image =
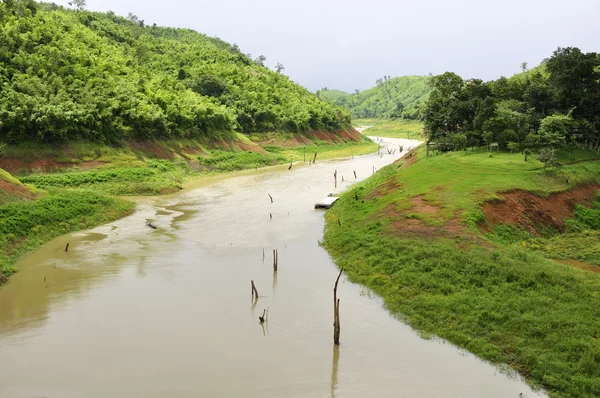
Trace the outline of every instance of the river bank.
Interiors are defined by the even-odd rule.
[[[168,141],[125,143],[117,148],[86,142],[75,142],[56,147],[30,144],[5,148],[0,159],[0,167],[13,172],[21,181],[4,172],[0,177],[0,266],[0,285],[17,270],[14,263],[22,254],[59,235],[96,226],[124,216],[134,211],[135,204],[127,202],[126,196],[151,195],[164,195],[182,190],[188,181],[238,170],[268,167],[277,164],[313,161],[316,152],[317,162],[327,159],[356,156],[377,151],[377,144],[361,135],[360,131],[353,129],[341,132],[309,132],[305,134],[262,134],[249,138],[241,135],[235,140],[226,142]],[[115,199],[105,195],[119,196],[123,199]]]
[[[319,243],[324,227],[323,212],[313,210],[314,203],[330,193],[339,193],[400,157],[385,150],[382,157],[374,154],[341,161],[319,162],[315,165],[247,171],[216,177],[198,190],[190,184],[186,190],[169,196],[136,198],[139,210],[133,215],[89,231],[63,236],[22,258],[21,270],[0,291],[0,370],[7,381],[0,388],[1,394],[19,397],[43,394],[50,397],[149,396],[278,396],[301,397],[312,396],[363,397],[415,396],[476,397],[538,396],[516,378],[439,340],[423,340],[411,329],[391,316],[367,290],[342,278],[338,292],[341,302],[341,347],[334,347],[331,337],[331,292],[338,270]],[[256,282],[260,297],[254,306],[250,297],[250,279]],[[279,250],[279,271],[273,274],[271,249]],[[268,323],[261,328],[257,317],[269,307]],[[399,143],[383,139],[383,147],[397,148]],[[143,224],[150,219],[159,228],[154,231]],[[61,367],[48,366],[61,356]],[[334,186],[333,172],[338,171],[338,188]],[[65,242],[71,242],[72,249],[64,253]]]
[[[597,334],[600,327],[599,275],[598,224],[594,222],[600,211],[597,191],[600,169],[593,152],[558,153],[565,166],[557,171],[545,172],[538,161],[525,162],[521,154],[497,153],[490,155],[484,150],[451,152],[427,157],[422,148],[345,193],[328,214],[324,245],[352,281],[367,286],[384,299],[386,307],[425,336],[439,336],[493,363],[506,364],[524,376],[532,385],[545,389],[554,397],[599,397],[600,347]]]

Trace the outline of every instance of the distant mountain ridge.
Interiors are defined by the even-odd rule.
[[[391,78],[387,77],[377,80],[377,85],[367,90],[352,94],[341,91],[324,88],[316,92],[318,97],[329,102],[346,108],[351,111],[353,118],[381,118],[392,117],[401,115],[406,118],[415,119],[420,119],[422,115],[421,111],[429,96],[431,90],[428,84],[429,76],[404,76]]]

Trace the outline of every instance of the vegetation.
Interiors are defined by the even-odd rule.
[[[19,255],[38,246],[55,237],[69,232],[93,227],[119,218],[131,212],[135,204],[89,191],[52,189],[46,192],[38,191],[36,200],[24,190],[13,190],[12,199],[8,201],[3,199],[6,192],[10,192],[11,188],[5,184],[0,186],[0,284],[6,281],[7,277],[15,271],[13,264]],[[13,186],[22,187],[21,183],[0,169],[0,178],[4,181],[11,181]]]
[[[237,46],[189,30],[147,26],[133,14],[126,18],[111,14],[84,11],[85,2],[73,2],[77,10],[67,10],[53,4],[37,3],[31,0],[0,2],[0,128],[0,141],[12,144],[27,141],[60,142],[76,139],[113,143],[126,139],[232,138],[234,131],[246,133],[272,131],[304,132],[311,129],[332,131],[349,127],[350,115],[343,109],[320,100],[285,76],[261,66],[265,57],[253,61],[241,52]]]
[[[354,119],[352,123],[356,126],[372,126],[363,132],[364,134],[372,136],[409,139],[417,140],[422,139],[423,130],[424,126],[422,122],[414,120],[404,119]]]
[[[516,225],[499,225],[491,231],[481,227],[486,221],[480,205],[487,200],[503,201],[501,192],[520,189],[546,195],[551,192],[568,190],[583,185],[600,183],[600,167],[595,152],[557,150],[556,155],[564,165],[560,170],[545,172],[540,162],[524,162],[521,154],[501,152],[488,156],[487,149],[440,153],[427,158],[422,148],[401,162],[388,166],[371,178],[347,191],[328,213],[324,245],[352,281],[366,285],[382,296],[388,308],[426,336],[439,336],[493,363],[505,363],[526,377],[532,384],[546,389],[553,397],[595,397],[600,395],[600,339],[600,274],[557,263],[548,258],[578,259],[600,264],[600,248],[598,244],[600,201],[590,208],[577,207],[565,235],[549,230],[538,237]]]
[[[551,396],[600,397],[600,295],[600,246],[597,242],[600,232],[600,165],[598,161],[600,142],[600,55],[573,48],[560,48],[540,66],[512,77],[485,83],[478,79],[465,80],[450,71],[431,79],[432,90],[424,112],[425,135],[432,147],[409,154],[404,163],[393,164],[345,194],[328,215],[324,245],[353,281],[365,284],[383,297],[388,308],[425,335],[437,335],[492,362],[508,364],[535,385],[546,389]],[[552,192],[566,192],[549,197]]]
[[[402,117],[408,119],[421,120],[424,114],[424,106],[431,90],[429,86],[429,76],[407,76],[391,78],[387,76],[376,80],[376,86],[367,90],[350,94],[337,90],[322,89],[316,92],[318,97],[332,103],[349,109],[355,118],[397,118]]]
[[[449,149],[454,148],[453,137],[458,134],[465,135],[469,146],[496,143],[502,148],[519,148],[523,154],[527,145],[535,145],[545,149],[538,159],[549,167],[559,167],[554,155],[558,147],[571,151],[578,147],[586,146],[591,150],[600,148],[600,89],[600,55],[593,53],[583,53],[578,48],[560,48],[539,67],[508,78],[502,77],[495,81],[485,83],[477,79],[465,80],[450,71],[431,79],[432,92],[426,106],[424,121],[429,139]]]

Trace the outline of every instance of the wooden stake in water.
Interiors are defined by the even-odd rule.
[[[259,296],[253,280],[251,280],[252,294],[255,299],[258,299]]]
[[[334,286],[334,325],[334,344],[339,345],[340,343],[340,329],[341,331],[339,312],[340,301],[337,297],[337,291],[338,283],[343,271],[341,268],[339,273]]]

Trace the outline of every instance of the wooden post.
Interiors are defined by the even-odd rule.
[[[339,273],[334,286],[334,324],[333,322],[334,330],[334,343],[338,346],[340,343],[340,326],[339,309],[340,301],[337,297],[337,291],[338,283],[343,271],[341,268]]]
[[[291,170],[292,168],[293,163],[291,161],[289,168],[288,166],[288,170]]]
[[[313,164],[315,164],[316,163],[317,153],[316,151],[314,155]]]
[[[252,294],[255,299],[258,299],[259,296],[253,280],[251,280]]]
[[[65,252],[68,252],[69,247],[69,243],[67,243],[65,248]]]
[[[272,221],[273,218],[272,213],[270,213],[270,218]]]
[[[272,204],[273,202],[273,198],[269,193],[268,195],[271,201]]]
[[[263,246],[262,255],[262,260],[264,264],[265,256],[265,250]]]
[[[278,251],[277,249],[273,249],[273,268],[274,272],[277,272],[278,268]]]
[[[337,170],[335,170],[334,175],[334,180],[335,188],[337,188]]]
[[[357,175],[356,171],[353,170],[354,175],[355,179],[357,179]]]

